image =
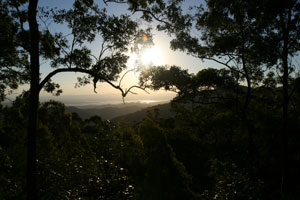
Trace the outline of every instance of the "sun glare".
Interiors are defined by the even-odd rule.
[[[163,56],[162,52],[160,51],[159,47],[155,46],[144,50],[139,57],[136,53],[131,53],[129,57],[127,65],[128,65],[129,69],[134,68],[137,63],[140,62],[144,65],[149,66],[149,65],[156,66],[161,65],[164,63]]]
[[[151,48],[145,50],[141,56],[141,60],[144,65],[162,65],[163,63],[163,58],[162,53],[158,47],[155,46]]]
[[[133,68],[134,68],[135,64],[138,59],[138,57],[136,53],[131,53],[128,60],[128,63],[127,63],[130,69]]]

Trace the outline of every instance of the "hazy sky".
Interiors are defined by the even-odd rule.
[[[180,66],[185,69],[187,69],[192,73],[196,73],[200,70],[204,68],[217,66],[215,63],[209,62],[204,63],[199,59],[194,58],[189,56],[182,52],[175,52],[170,49],[170,37],[165,33],[156,31],[154,25],[153,27],[154,41],[155,47],[160,56],[160,64],[175,65]],[[63,91],[63,95],[68,95],[93,94],[93,89],[92,85],[88,85],[80,88],[74,88],[79,73],[61,73],[52,78],[52,80],[60,84]],[[117,15],[121,14],[126,13],[130,14],[127,9],[127,4],[122,4],[110,3],[106,7],[102,0],[95,0],[101,7],[104,6],[107,8],[108,12]],[[68,8],[72,6],[72,0],[39,0],[39,6],[45,6],[63,8]],[[119,92],[107,84],[99,84],[98,82],[97,89],[98,94],[120,93]],[[124,79],[124,87],[128,87],[133,84],[137,83],[138,74],[131,74]],[[50,69],[49,63],[43,63],[41,69],[42,77],[43,77],[54,69]],[[64,27],[60,26],[52,26],[51,28],[59,32],[68,30]],[[97,46],[92,44],[92,50],[97,52]],[[141,20],[138,21],[144,25],[142,26],[149,26]],[[138,18],[139,14],[135,14],[132,18]],[[201,1],[190,0],[191,3],[199,2]],[[42,91],[41,95],[46,95],[46,93]],[[187,9],[188,3],[184,5]],[[136,92],[143,93],[141,90]],[[154,95],[156,93],[150,92]]]

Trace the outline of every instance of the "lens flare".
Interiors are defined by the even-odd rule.
[[[146,34],[143,34],[142,37],[143,41],[147,41],[148,38]]]

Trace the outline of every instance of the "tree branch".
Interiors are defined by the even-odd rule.
[[[79,72],[88,74],[92,76],[93,76],[92,72],[86,69],[78,68],[61,68],[57,69],[51,72],[40,82],[39,87],[39,91],[41,91],[41,90],[45,85],[51,78],[52,77],[58,73],[65,72]]]
[[[124,4],[129,2],[124,1],[114,0],[113,0],[103,0],[103,1],[107,7],[108,4],[106,3],[124,3]]]
[[[101,49],[99,55],[98,60],[101,60],[102,57],[105,52],[113,46],[111,46],[109,45],[105,47],[105,43],[106,43],[104,39],[101,45]]]
[[[119,86],[120,86],[123,79],[126,75],[128,73],[135,70],[136,69],[133,69],[126,71],[122,77],[121,78],[119,82]]]
[[[24,24],[25,20],[23,18],[21,12],[19,8],[19,6],[16,1],[13,1],[13,4],[19,16],[20,24],[20,25],[22,32],[25,32],[24,28]]]
[[[217,63],[225,66],[231,70],[243,75],[245,75],[244,73],[239,70],[238,70],[234,68],[229,65],[229,62],[227,62],[225,63],[218,60],[214,58],[206,57],[202,58],[202,57],[196,55],[192,55],[192,56],[197,58],[211,60],[217,62]],[[231,61],[234,59],[230,60]]]
[[[20,8],[19,10],[19,6],[17,2],[17,1],[14,0],[13,2],[13,6],[14,6],[16,10],[18,15],[19,15],[19,19],[21,31],[22,34],[25,34],[26,30],[25,32],[24,26],[24,22],[26,22],[22,15]],[[25,44],[26,42],[22,40],[21,41],[19,44],[23,49],[29,52],[30,51],[29,46],[28,48]]]
[[[133,12],[133,13],[138,12],[142,12],[150,14],[156,21],[163,23],[171,27],[177,28],[179,28],[170,23],[162,19],[161,19],[151,12],[151,11],[143,9],[135,9]]]
[[[79,68],[60,68],[51,72],[43,79],[39,85],[39,91],[41,91],[41,90],[50,79],[55,75],[59,73],[66,72],[79,72],[91,75],[93,78],[94,76],[94,92],[96,88],[96,82],[99,80],[101,80],[107,83],[113,87],[114,88],[120,91],[122,95],[123,101],[125,104],[124,100],[124,96],[125,98],[129,92],[130,94],[133,88],[137,88],[142,90],[149,94],[149,92],[145,90],[147,89],[136,85],[132,86],[124,91],[120,86],[121,85],[116,85],[106,78],[104,77],[99,77],[96,75],[91,71],[87,69]]]

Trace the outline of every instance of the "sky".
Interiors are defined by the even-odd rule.
[[[170,36],[165,33],[156,31],[154,24],[148,24],[141,20],[137,20],[144,26],[153,26],[154,43],[154,47],[155,57],[160,57],[159,64],[164,65],[176,65],[188,70],[191,73],[196,73],[200,70],[204,68],[211,67],[216,67],[216,64],[212,62],[203,62],[199,59],[189,56],[183,52],[172,51],[170,48]],[[74,87],[78,76],[80,76],[80,73],[71,73],[62,73],[55,75],[52,79],[54,82],[59,83],[63,91],[63,95],[95,95],[93,91],[93,87],[91,84],[83,87],[77,88]],[[110,3],[106,7],[102,0],[95,0],[95,3],[98,3],[101,7],[105,6],[108,12],[112,14],[117,15],[125,13],[131,14],[128,10],[127,4]],[[39,0],[39,6],[41,7],[50,6],[48,7],[69,8],[72,6],[73,0]],[[97,94],[119,94],[119,91],[104,83],[98,84],[97,85]],[[139,75],[135,73],[131,73],[125,77],[123,83],[125,88],[138,83],[137,77]],[[41,72],[43,78],[50,72],[54,70],[49,66],[49,62],[45,62],[41,61]],[[67,32],[66,27],[55,25],[50,27],[53,31],[63,32]],[[155,95],[157,93],[166,93],[161,91],[157,92],[150,91],[151,95]],[[41,96],[50,96],[46,92],[41,92]],[[92,46],[92,51],[97,51],[97,45]],[[131,17],[138,19],[140,14],[138,13]],[[184,7],[187,8],[190,4],[185,4]],[[146,57],[151,57],[151,53],[145,56]],[[143,93],[143,91],[135,91],[139,93]],[[189,2],[200,2],[191,0]],[[130,64],[131,57],[128,64]]]

